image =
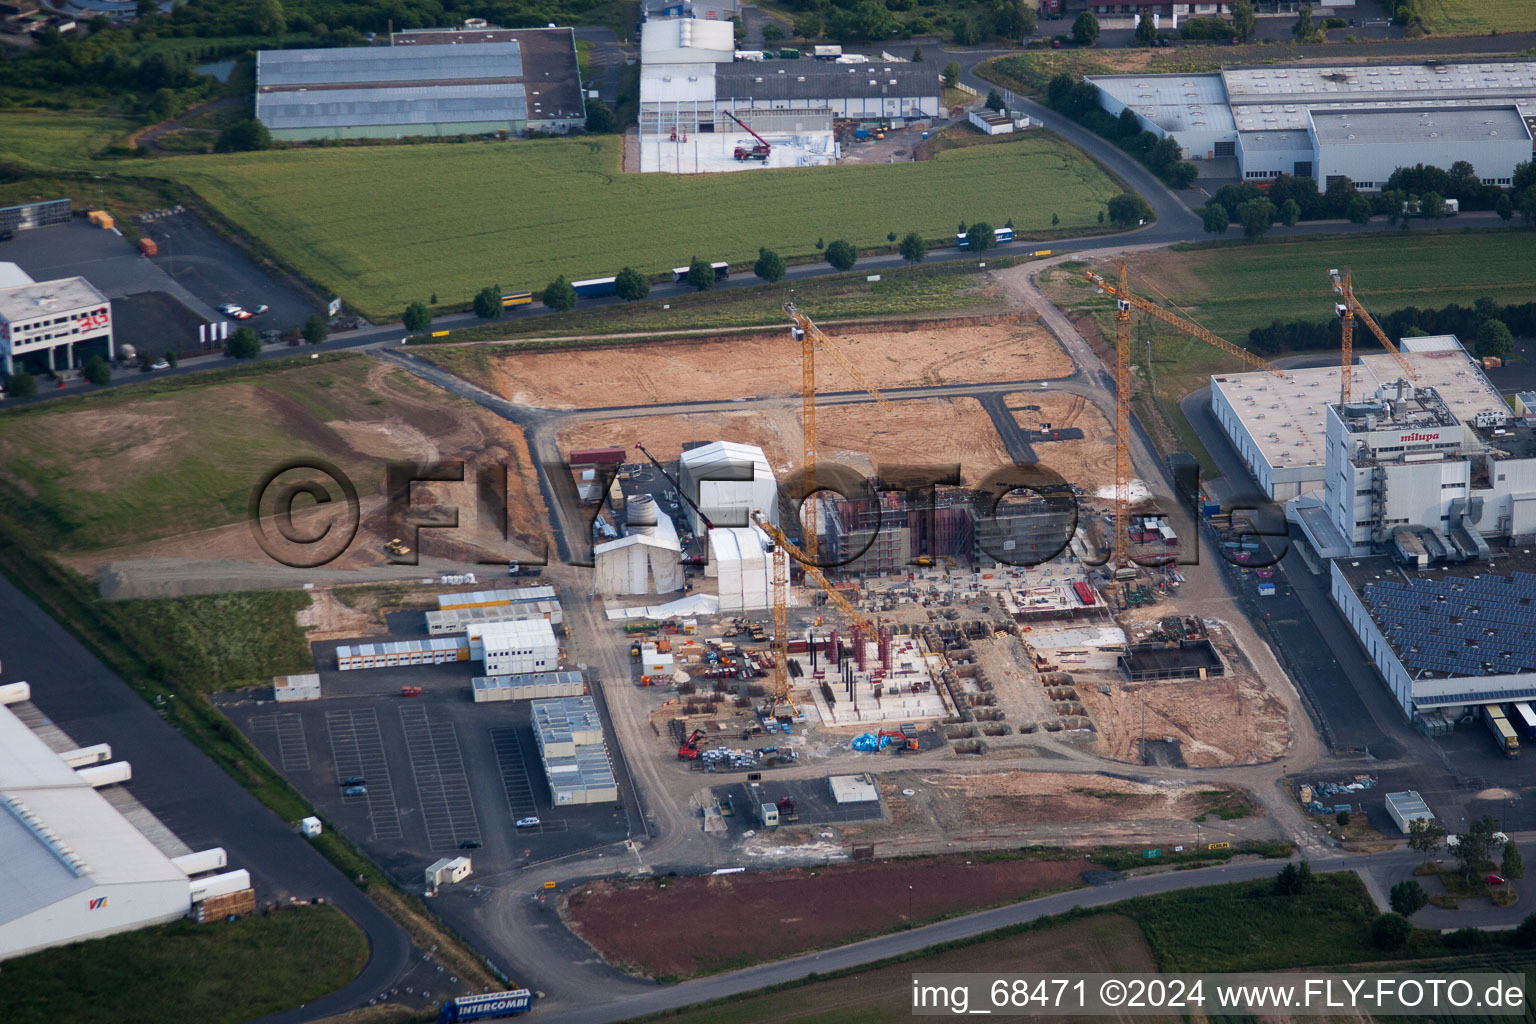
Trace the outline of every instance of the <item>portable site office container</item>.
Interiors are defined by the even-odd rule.
[[[426,621],[429,635],[438,636],[462,633],[476,625],[493,622],[515,621],[529,619],[545,619],[555,626],[563,623],[563,609],[557,600],[533,600],[515,602],[510,604],[461,608],[426,612]]]
[[[480,676],[471,680],[472,695],[475,702],[572,697],[583,696],[587,690],[580,671],[559,671],[516,675]]]
[[[488,590],[463,593],[450,593],[438,594],[438,611],[480,607],[506,606],[524,602],[559,600],[554,587],[547,585],[540,585],[508,589]]]
[[[350,670],[419,665],[436,665],[469,660],[470,654],[469,640],[465,637],[446,637],[417,641],[408,641],[338,647],[336,653],[338,670]]]

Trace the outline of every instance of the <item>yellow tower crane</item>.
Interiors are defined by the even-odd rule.
[[[872,629],[875,625],[838,592],[818,566],[759,510],[753,510],[751,518],[775,543],[773,558],[773,596],[775,666],[766,711],[770,716],[781,703],[795,707],[790,695],[791,689],[788,672],[788,622],[787,605],[789,572],[788,565],[790,556],[800,561],[805,574],[824,589],[833,603],[860,629]]]
[[[819,347],[831,354],[850,375],[858,385],[872,396],[887,414],[893,411],[890,402],[865,380],[851,360],[819,328],[810,317],[800,312],[793,303],[787,303],[782,307],[795,326],[794,337],[802,344],[802,416],[804,447],[803,469],[806,499],[802,518],[806,548],[810,561],[815,561],[818,545],[818,521],[815,498],[816,488],[816,406],[815,351]]]
[[[1130,390],[1129,374],[1130,310],[1134,307],[1256,367],[1283,377],[1284,370],[1223,339],[1197,324],[1133,294],[1128,289],[1126,264],[1121,262],[1117,284],[1111,284],[1095,271],[1089,269],[1085,274],[1098,290],[1116,297],[1116,469],[1114,558],[1118,568],[1133,566],[1129,554],[1130,458],[1129,450],[1130,420],[1129,406]]]
[[[1391,353],[1409,377],[1414,380],[1418,379],[1417,372],[1400,351],[1388,338],[1382,329],[1364,308],[1353,291],[1351,270],[1329,269],[1328,275],[1334,290],[1341,300],[1335,304],[1335,311],[1342,321],[1342,353],[1340,405],[1348,404],[1351,400],[1353,358],[1352,351],[1353,320],[1357,315],[1374,334],[1386,350]]]

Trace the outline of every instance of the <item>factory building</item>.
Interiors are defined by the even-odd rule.
[[[746,527],[752,511],[761,511],[777,526],[779,521],[777,481],[763,451],[760,447],[727,441],[717,441],[686,449],[678,461],[678,480],[680,485],[696,502],[715,527]],[[705,531],[704,521],[691,508],[688,513],[692,532],[701,536]]]
[[[1530,609],[1536,602],[1536,562],[1523,552],[1500,550],[1495,560],[1497,574],[1486,567],[1411,569],[1386,556],[1334,560],[1330,567],[1330,592],[1405,715],[1432,733],[1444,731],[1480,705],[1536,698],[1536,641],[1530,628]]]
[[[7,705],[28,699],[31,690],[23,683],[0,687],[0,960],[52,947],[177,920],[190,912],[196,894],[188,873],[202,870],[197,858],[185,858],[186,869],[160,849],[97,791],[96,786],[128,779],[127,763],[99,764],[112,756],[106,746],[57,752]]]
[[[497,133],[520,134],[527,130],[566,132],[585,127],[585,104],[571,29],[422,31],[396,34],[392,46],[261,51],[257,55],[256,115],[276,139],[302,141],[329,138],[392,138]]]
[[[1323,488],[1326,471],[1327,406],[1340,396],[1340,366],[1288,370],[1282,378],[1263,371],[1211,376],[1211,411],[1264,494],[1272,501],[1283,502]],[[1452,412],[1465,421],[1507,414],[1508,407],[1478,365],[1453,335],[1400,339],[1400,349],[1418,376],[1416,384],[1432,387]],[[1380,385],[1395,382],[1404,372],[1393,356],[1383,353],[1359,357],[1351,369],[1351,395],[1372,395]]]
[[[94,354],[114,361],[115,357],[110,300],[81,276],[36,282],[13,264],[6,264],[5,285],[0,286],[0,363],[6,375],[22,370],[35,373],[77,369]]]
[[[716,577],[718,584],[719,609],[720,613],[760,610],[772,607],[772,540],[756,525],[742,528],[716,528],[708,532],[709,558],[705,571],[706,577]]]
[[[536,701],[531,705],[534,736],[550,787],[552,801],[556,807],[618,801],[617,783],[603,737],[602,725],[593,698],[588,696]]]
[[[644,17],[648,22],[654,19],[699,19],[727,22],[739,16],[740,9],[737,0],[653,0],[643,0],[642,7]]]
[[[1315,178],[1321,188],[1344,176],[1361,190],[1379,190],[1396,168],[1423,163],[1447,169],[1457,161],[1469,161],[1482,183],[1509,186],[1515,165],[1532,157],[1531,121],[1536,118],[1536,61],[1500,61],[1487,63],[1302,67],[1240,67],[1209,74],[1091,76],[1086,79],[1099,89],[1101,105],[1113,116],[1131,108],[1147,131],[1177,140],[1190,160],[1236,158],[1242,179],[1261,183],[1282,173]]]

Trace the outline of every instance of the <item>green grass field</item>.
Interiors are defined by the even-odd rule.
[[[1536,24],[1536,0],[1425,0],[1419,0],[1414,8],[1422,17],[1427,28],[1435,35],[1484,35],[1494,32],[1529,32]]]
[[[366,938],[342,913],[326,905],[207,925],[180,922],[145,931],[127,933],[50,950],[7,962],[0,976],[0,1004],[6,1024],[223,1024],[298,1006],[337,989],[356,976],[368,957]]]
[[[126,601],[116,606],[120,617],[164,665],[175,665],[178,677],[202,693],[269,683],[273,676],[314,670],[304,628],[297,625],[296,614],[310,605],[310,595],[298,590],[286,591],[253,591],[153,600]]]
[[[1055,212],[1063,230],[1097,230],[1097,214],[1119,189],[1098,167],[1074,150],[1043,136],[959,151],[929,162],[694,176],[622,174],[620,139],[532,140],[511,145],[486,143],[276,152],[148,161],[132,171],[167,175],[187,185],[289,264],[370,315],[396,315],[408,302],[437,294],[442,303],[464,303],[486,283],[537,291],[560,273],[572,279],[612,274],[625,265],[656,274],[699,257],[736,262],[752,259],[761,245],[791,256],[814,253],[816,240],[846,237],[857,245],[887,244],[887,233],[916,231],[935,239],[953,231],[960,220],[1013,221],[1020,232],[1048,232]]]

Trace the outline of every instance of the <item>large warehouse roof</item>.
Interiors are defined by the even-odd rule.
[[[1512,103],[1499,106],[1453,107],[1428,109],[1390,108],[1355,109],[1343,111],[1313,109],[1311,115],[1318,142],[1334,145],[1373,145],[1383,143],[1414,143],[1481,142],[1491,139],[1530,138],[1526,123]]]
[[[107,298],[83,277],[72,277],[46,281],[15,285],[0,289],[0,317],[12,323],[40,316],[107,304]]]
[[[528,118],[528,107],[523,84],[494,84],[269,92],[257,94],[257,117],[270,129],[298,128],[341,125],[390,125],[522,120]]]
[[[488,43],[466,43],[449,48],[427,47],[369,47],[260,51],[257,56],[258,89],[293,87],[333,87],[351,84],[391,84],[515,79],[523,77],[521,46],[515,41]]]
[[[186,882],[187,876],[7,707],[0,705],[0,926],[83,891],[103,885],[142,882]]]
[[[795,60],[740,62],[718,66],[716,73],[716,95],[721,98],[748,97],[757,100],[808,100],[835,97],[932,96],[941,93],[939,72],[928,64],[856,65],[832,65]]]
[[[1144,75],[1088,76],[1086,80],[1136,111],[1143,118],[1170,132],[1235,130],[1235,126],[1220,76],[1215,74],[1184,74],[1180,75]]]

